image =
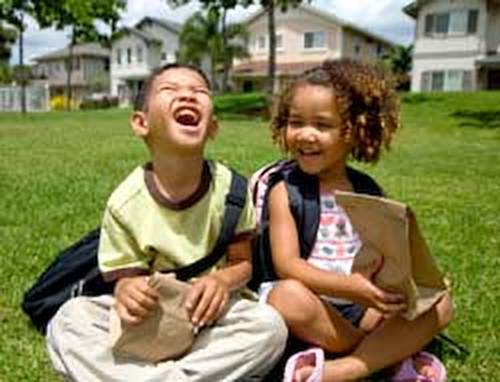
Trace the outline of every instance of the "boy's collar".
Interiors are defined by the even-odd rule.
[[[190,207],[197,203],[206,193],[209,189],[212,178],[210,166],[206,159],[203,163],[203,168],[199,184],[193,194],[178,202],[171,201],[160,191],[154,179],[153,163],[149,162],[144,165],[144,180],[148,191],[152,198],[159,204],[164,207],[175,210],[182,210]]]

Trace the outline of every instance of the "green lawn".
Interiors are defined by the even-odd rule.
[[[406,96],[403,103],[404,127],[396,139],[393,150],[376,166],[363,167],[378,179],[390,196],[408,203],[413,207],[439,264],[453,281],[457,316],[448,331],[450,335],[469,349],[472,355],[464,359],[450,350],[444,353],[451,381],[500,381],[500,318],[500,276],[500,218],[500,93],[463,94],[420,96]],[[0,345],[0,381],[45,381],[55,379],[48,364],[42,337],[32,329],[19,307],[23,293],[58,251],[98,224],[107,198],[113,189],[136,165],[145,161],[148,155],[141,142],[134,138],[127,124],[127,110],[68,112],[31,115],[25,118],[12,114],[0,114],[0,319],[2,330]],[[237,119],[233,117],[222,119],[222,128],[217,141],[209,146],[209,156],[222,160],[247,175],[260,166],[278,157],[279,153],[272,147],[265,122],[245,118]]]

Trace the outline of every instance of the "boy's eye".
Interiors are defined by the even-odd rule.
[[[211,94],[210,90],[206,88],[196,88],[195,91],[196,93],[210,96]]]

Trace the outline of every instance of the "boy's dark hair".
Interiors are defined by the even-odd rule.
[[[188,69],[193,71],[200,75],[203,79],[209,89],[211,89],[211,85],[209,80],[205,73],[198,67],[189,64],[177,63],[169,63],[154,69],[146,79],[142,85],[134,101],[134,111],[146,111],[147,109],[148,100],[152,85],[157,76],[168,70],[173,69]]]
[[[400,127],[399,110],[399,100],[390,75],[380,66],[349,59],[325,61],[322,65],[306,71],[290,84],[280,98],[271,125],[273,140],[286,150],[284,139],[284,133],[288,122],[291,104],[295,89],[306,84],[323,86],[332,88],[340,116],[346,131],[351,126],[353,146],[351,154],[356,160],[366,162],[376,162],[379,158],[382,146],[388,149],[394,132]]]

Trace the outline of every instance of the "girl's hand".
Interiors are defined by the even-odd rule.
[[[223,281],[211,275],[207,275],[197,280],[192,286],[186,299],[186,306],[192,322],[194,326],[200,328],[206,325],[210,325],[218,319],[222,314],[229,300],[229,288]]]
[[[138,276],[134,277],[128,277],[120,279],[115,286],[114,295],[116,299],[116,309],[118,314],[121,319],[128,324],[134,325],[139,323],[153,311],[158,306],[158,292],[148,284],[148,277],[142,276]]]
[[[362,305],[374,308],[381,312],[385,319],[403,313],[407,308],[403,294],[386,291],[376,286],[372,281],[376,274],[381,270],[383,263],[383,257],[379,257],[366,266],[357,270],[357,272],[352,274],[353,283],[355,291],[358,300]]]
[[[351,276],[355,293],[354,300],[365,306],[374,308],[381,312],[384,318],[389,318],[405,312],[407,308],[405,298],[402,294],[385,291],[375,285],[375,284],[360,273],[353,273]]]

